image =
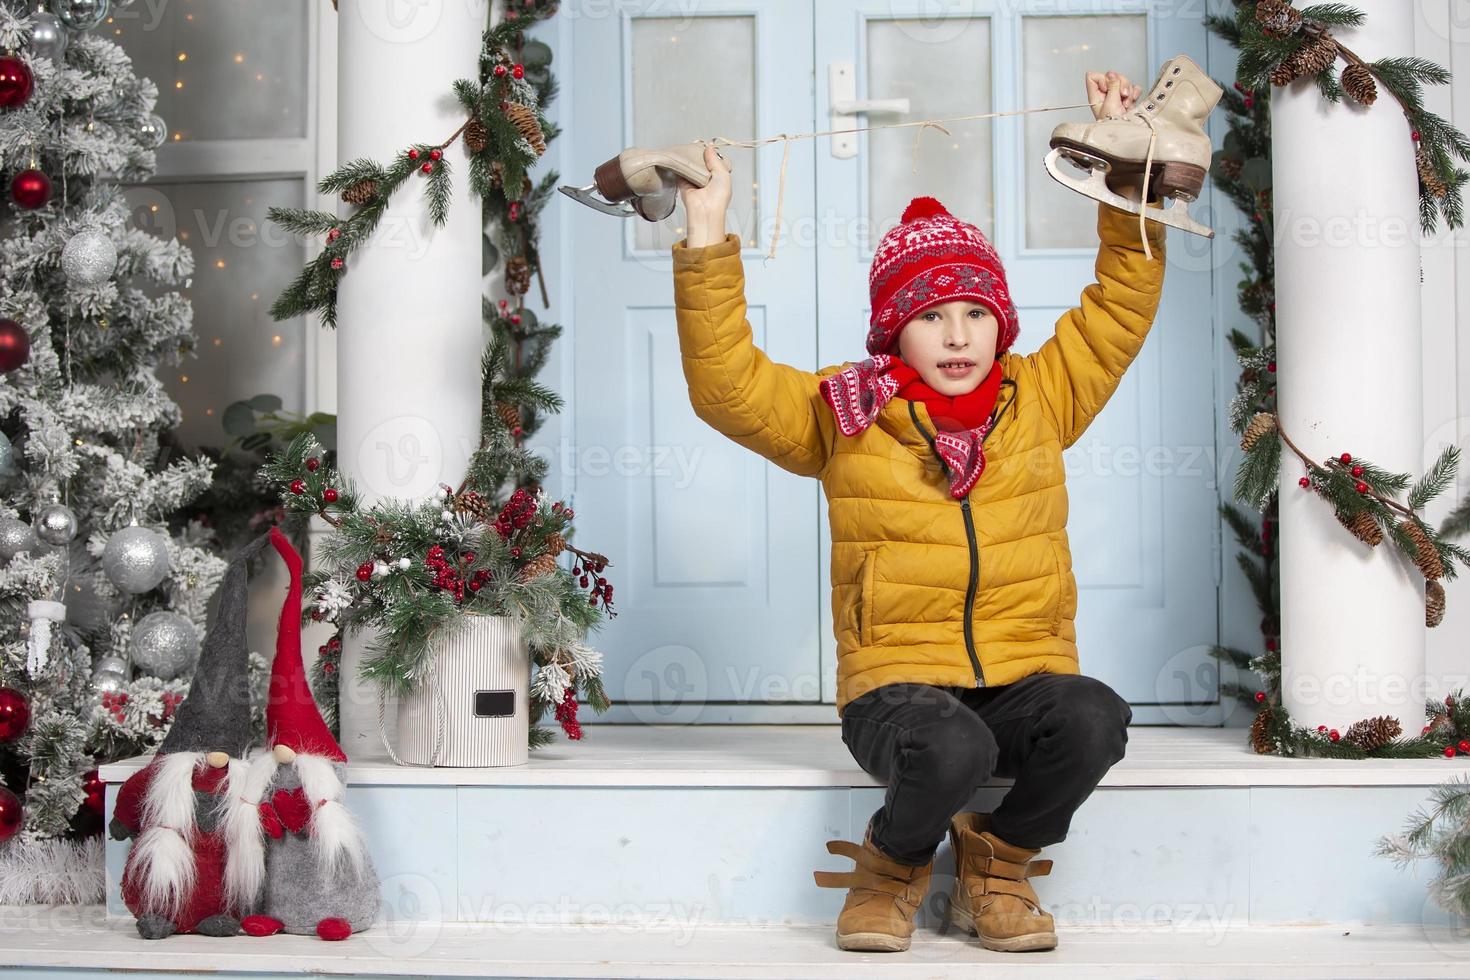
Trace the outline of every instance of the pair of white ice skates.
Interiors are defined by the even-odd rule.
[[[1088,197],[1195,234],[1212,237],[1214,231],[1190,218],[1185,204],[1198,198],[1211,160],[1211,145],[1203,126],[1223,90],[1187,56],[1179,55],[1164,64],[1147,97],[1140,97],[1127,113],[1084,123],[1061,123],[1053,132],[1044,166],[1054,179]],[[650,221],[661,221],[674,211],[680,179],[702,188],[711,177],[703,162],[704,145],[694,142],[661,149],[630,148],[596,168],[593,183],[580,188],[564,184],[559,190],[594,209],[618,216],[638,215]],[[1145,201],[1171,199],[1174,203],[1164,208],[1134,201],[1109,188],[1109,180],[1142,182]],[[1087,177],[1072,176],[1059,165],[1064,158],[1087,170]]]

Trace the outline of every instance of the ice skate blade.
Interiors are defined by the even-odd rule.
[[[1146,218],[1207,238],[1213,238],[1214,230],[1193,220],[1189,215],[1186,206],[1177,200],[1167,208],[1148,206],[1130,200],[1107,187],[1106,174],[1110,168],[1108,162],[1097,157],[1090,158],[1097,161],[1096,167],[1090,170],[1086,179],[1063,172],[1059,161],[1065,157],[1077,158],[1078,150],[1059,148],[1051,149],[1044,161],[1047,172],[1058,182],[1084,196],[1134,214],[1143,213]]]
[[[558,189],[573,199],[598,211],[618,217],[629,217],[637,213],[628,201],[616,202],[609,202],[596,195],[596,184],[590,184],[583,187],[576,187],[572,185],[561,185]]]

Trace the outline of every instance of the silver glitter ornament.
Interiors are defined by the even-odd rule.
[[[164,680],[172,679],[183,673],[193,664],[199,653],[200,641],[192,622],[179,614],[161,610],[149,614],[138,621],[131,636],[130,653],[132,664],[141,670]]]
[[[15,451],[11,439],[0,431],[0,477],[13,475],[16,471]]]
[[[57,18],[65,29],[75,32],[85,32],[95,27],[105,19],[109,11],[109,0],[55,0],[54,9]]]
[[[27,46],[31,52],[38,56],[48,57],[54,62],[60,62],[68,45],[69,35],[55,16],[49,12],[37,11],[31,14],[33,29]]]
[[[94,676],[98,673],[115,673],[126,677],[129,667],[127,661],[120,657],[108,655],[99,659],[94,669]]]
[[[168,132],[166,124],[162,117],[156,114],[151,114],[145,122],[138,125],[137,134],[144,147],[155,149],[163,145],[167,140]]]
[[[170,572],[169,556],[165,540],[151,529],[136,524],[115,531],[108,540],[102,555],[101,562],[106,577],[120,592],[138,594],[154,589]]]
[[[109,237],[99,228],[92,226],[83,229],[72,235],[62,250],[61,263],[63,271],[69,283],[75,286],[92,286],[108,280],[113,274],[117,260],[117,252]]]
[[[15,518],[2,518],[0,522],[0,556],[8,561],[20,553],[34,551],[39,543],[34,528],[29,524]]]
[[[36,533],[40,540],[51,545],[64,545],[73,539],[79,530],[76,516],[70,508],[60,503],[53,503],[41,509],[35,520]]]
[[[92,678],[92,689],[99,694],[104,693],[116,693],[126,689],[127,683],[126,676],[120,673],[106,671],[94,671]]]

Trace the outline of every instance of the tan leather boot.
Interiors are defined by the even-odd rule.
[[[1049,874],[1053,862],[1048,859],[1032,860],[1040,849],[1026,849],[1010,844],[989,831],[989,814],[963,810],[951,819],[950,834],[956,862],[956,878],[948,915],[953,923],[977,935],[984,947],[999,951],[1051,950],[1058,944],[1052,915],[1041,908],[1038,897],[1027,878]]]
[[[847,840],[829,840],[825,846],[830,853],[851,857],[856,863],[855,870],[843,872],[814,871],[816,884],[821,887],[845,887],[849,889],[837,921],[836,938],[839,949],[862,951],[906,951],[910,946],[915,914],[928,891],[934,859],[921,866],[901,864],[883,853],[872,843],[870,825],[861,846]]]

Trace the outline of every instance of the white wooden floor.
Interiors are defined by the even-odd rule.
[[[859,954],[837,950],[829,926],[676,929],[641,926],[546,926],[490,923],[376,927],[337,944],[299,936],[213,938],[186,936],[151,942],[140,939],[130,921],[107,923],[100,907],[50,908],[32,907],[0,908],[0,963],[20,970],[7,976],[78,976],[121,970],[150,972],[203,971],[216,975],[389,975],[506,977],[917,978],[1037,976],[1225,978],[1470,977],[1470,943],[1463,931],[1418,927],[1231,928],[1220,931],[1113,929],[1106,931],[1061,930],[1058,949],[1042,953],[1008,954],[985,950],[972,939],[920,929],[909,952],[893,954]]]
[[[655,725],[586,725],[587,736],[578,743],[563,739],[535,752],[524,766],[472,769],[400,767],[391,763],[380,743],[359,746],[350,753],[350,785],[720,786],[826,787],[879,785],[852,760],[836,725]],[[1151,787],[1210,786],[1382,786],[1431,785],[1470,770],[1470,756],[1416,760],[1359,760],[1292,759],[1253,753],[1244,728],[1131,727],[1126,757],[1104,776],[1102,786]],[[102,767],[101,776],[106,782],[121,782],[149,758],[137,757]],[[1009,780],[996,779],[995,786],[1009,785]]]

